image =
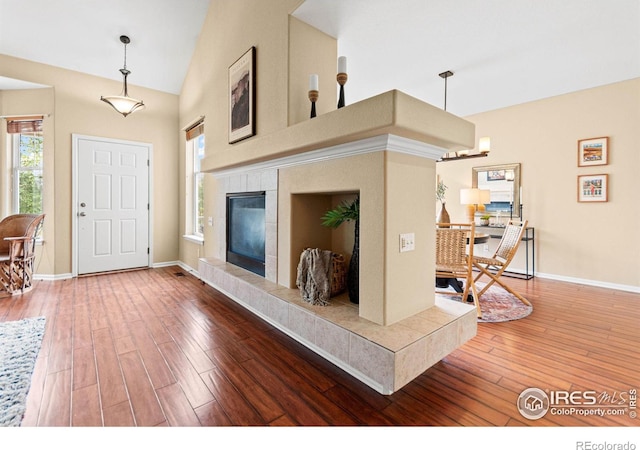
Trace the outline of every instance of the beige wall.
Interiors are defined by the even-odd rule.
[[[521,163],[524,216],[536,230],[536,270],[540,275],[572,281],[594,283],[638,291],[640,287],[640,240],[636,239],[640,217],[640,210],[636,206],[638,171],[640,167],[640,126],[640,78],[475,115],[465,118],[476,124],[476,140],[482,136],[491,136],[491,154],[486,158],[437,164],[437,171],[447,186],[447,209],[453,219],[462,220],[466,215],[459,203],[459,189],[471,186],[472,167],[508,163]],[[609,201],[605,203],[577,203],[577,175],[609,173]],[[577,140],[601,136],[609,136],[609,164],[604,166],[577,167]]]
[[[72,134],[79,134],[151,143],[153,147],[153,225],[153,247],[154,263],[170,262],[178,260],[178,174],[175,169],[178,164],[178,96],[130,85],[130,93],[144,100],[148,108],[125,118],[99,100],[100,96],[121,92],[121,82],[109,80],[59,68],[6,56],[0,54],[0,76],[52,86],[53,95],[52,111],[25,111],[14,98],[9,103],[6,99],[22,95],[19,91],[3,94],[3,114],[47,113],[53,125],[53,131],[45,130],[48,136],[54,136],[53,141],[47,142],[45,168],[45,211],[49,212],[45,223],[46,231],[44,249],[50,262],[38,269],[39,274],[64,276],[72,271],[71,239],[72,179]],[[135,82],[135,67],[130,80]]]
[[[180,123],[183,127],[198,116],[205,116],[205,137],[207,158],[235,152],[234,145],[228,143],[228,68],[252,46],[256,47],[256,138],[287,127],[290,121],[301,121],[305,106],[310,108],[306,92],[304,99],[291,99],[289,74],[303,75],[308,89],[308,74],[320,67],[328,67],[327,60],[306,70],[302,67],[309,61],[296,43],[291,45],[303,61],[299,62],[289,60],[290,44],[290,23],[296,40],[307,43],[315,41],[310,36],[318,37],[322,35],[334,48],[333,52],[324,50],[319,58],[334,58],[330,63],[335,64],[335,41],[289,16],[303,0],[284,0],[276,2],[268,2],[256,0],[240,0],[234,1],[212,0],[180,95],[179,108]],[[180,240],[180,259],[191,267],[197,267],[198,245],[186,240]],[[180,167],[180,233],[185,234],[184,216],[186,209],[184,185],[185,163],[184,154],[181,150]],[[214,217],[215,181],[207,174],[207,188],[205,192],[205,217]],[[205,225],[203,253],[207,255],[214,254],[213,228]],[[328,76],[321,76],[321,89],[329,85]],[[291,117],[289,110],[289,104],[297,105]],[[180,147],[184,148],[184,135],[180,139]]]

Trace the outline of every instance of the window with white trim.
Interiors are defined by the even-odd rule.
[[[43,214],[43,156],[44,142],[42,128],[42,120],[32,120],[10,119],[7,124],[7,128],[10,138],[12,153],[12,213]]]
[[[188,202],[186,206],[186,224],[185,229],[187,235],[199,238],[203,238],[204,228],[204,175],[201,171],[201,162],[204,157],[205,151],[205,146],[204,125],[202,121],[198,121],[186,130],[186,185]]]
[[[194,203],[193,207],[194,215],[193,219],[194,223],[194,227],[193,234],[202,238],[204,230],[204,175],[201,171],[201,162],[204,156],[204,151],[205,137],[203,133],[193,140],[193,182],[193,197]]]

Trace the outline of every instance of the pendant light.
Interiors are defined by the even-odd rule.
[[[123,76],[123,89],[121,95],[107,96],[101,96],[101,100],[112,106],[114,109],[125,117],[133,112],[146,108],[142,100],[138,100],[128,96],[127,79],[128,76],[131,72],[126,67],[126,45],[130,43],[130,38],[124,35],[120,36],[120,40],[124,45],[124,63],[123,68],[119,70]]]

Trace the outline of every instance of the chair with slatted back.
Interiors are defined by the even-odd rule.
[[[531,306],[529,301],[511,288],[501,280],[501,277],[512,261],[517,251],[527,226],[526,220],[518,224],[514,221],[510,221],[505,228],[500,242],[492,257],[473,256],[473,266],[481,272],[475,278],[475,282],[484,275],[491,279],[482,289],[479,293],[480,296],[487,291],[495,282],[508,292],[516,297],[526,305]]]
[[[36,237],[43,222],[45,215],[29,214],[16,214],[4,218],[0,223],[0,282],[5,291],[11,294],[24,291],[32,286],[34,267]]]
[[[478,300],[478,295],[473,276],[473,253],[475,230],[475,224],[445,223],[436,223],[436,278],[463,280],[464,284],[462,295],[463,301],[472,298],[477,310],[477,315],[481,318],[481,311]],[[459,295],[461,294],[436,289],[436,293],[451,295]]]

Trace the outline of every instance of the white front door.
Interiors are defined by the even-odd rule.
[[[76,142],[77,162],[76,167],[77,229],[77,274],[84,274],[149,266],[149,145],[89,137],[79,137]]]

